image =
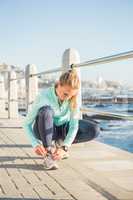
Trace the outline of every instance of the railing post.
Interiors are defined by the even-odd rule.
[[[16,72],[15,72],[11,70],[12,71],[8,71],[8,117],[9,119],[13,118],[17,118],[19,117],[18,110],[18,86],[16,78]]]
[[[80,57],[78,52],[76,52],[78,51],[72,48],[69,48],[68,50],[67,48],[63,54],[62,61],[62,66],[67,70],[70,65],[72,64],[76,64],[80,63]],[[80,108],[82,104],[81,88],[81,84],[80,87],[78,98],[78,102]],[[80,68],[76,69],[79,76],[80,81],[81,83],[81,78],[80,69],[78,69]],[[82,113],[80,113],[80,118],[82,118]]]
[[[27,112],[31,109],[32,103],[33,103],[38,92],[38,77],[36,76],[31,76],[37,73],[37,71],[36,66],[32,64],[31,66],[30,64],[26,66],[25,74],[26,82],[26,108]]]
[[[0,117],[5,117],[6,116],[5,103],[5,99],[6,95],[4,82],[4,78],[0,73],[0,115],[1,113]]]

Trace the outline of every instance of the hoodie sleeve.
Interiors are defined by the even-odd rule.
[[[76,111],[71,113],[71,117],[69,123],[69,129],[66,137],[64,141],[64,145],[68,146],[69,147],[70,147],[76,136],[78,130],[79,124],[79,119],[80,113],[79,109]]]
[[[40,93],[36,98],[33,104],[31,109],[28,113],[23,123],[23,127],[25,131],[25,132],[29,138],[33,147],[37,146],[39,144],[39,140],[36,138],[34,133],[33,130],[32,126],[36,116],[39,109],[42,105],[42,100],[41,102],[42,97],[42,93]]]

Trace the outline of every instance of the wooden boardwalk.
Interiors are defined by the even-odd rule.
[[[21,122],[2,119],[4,120],[0,120],[0,200],[37,200],[41,199],[46,200],[133,200],[133,154],[121,150],[95,141],[73,145],[70,152],[70,159],[59,161],[59,170],[47,171],[43,169],[43,158],[35,155],[29,142],[21,126]]]

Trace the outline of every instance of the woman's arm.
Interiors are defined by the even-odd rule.
[[[76,136],[78,130],[79,122],[78,124],[79,120],[79,108],[76,112],[72,112],[71,115],[71,117],[69,123],[69,129],[66,137],[64,141],[64,145],[70,147],[74,140]]]
[[[36,98],[32,106],[31,111],[29,111],[23,123],[23,127],[25,131],[25,132],[29,138],[33,147],[37,146],[39,144],[39,140],[36,138],[32,127],[33,125],[33,123],[37,115],[38,111],[41,106],[42,102],[42,94],[40,93]]]

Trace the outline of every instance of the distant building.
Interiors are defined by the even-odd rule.
[[[96,80],[97,88],[104,89],[108,88],[107,87],[106,83],[102,77],[103,76],[98,76]]]

